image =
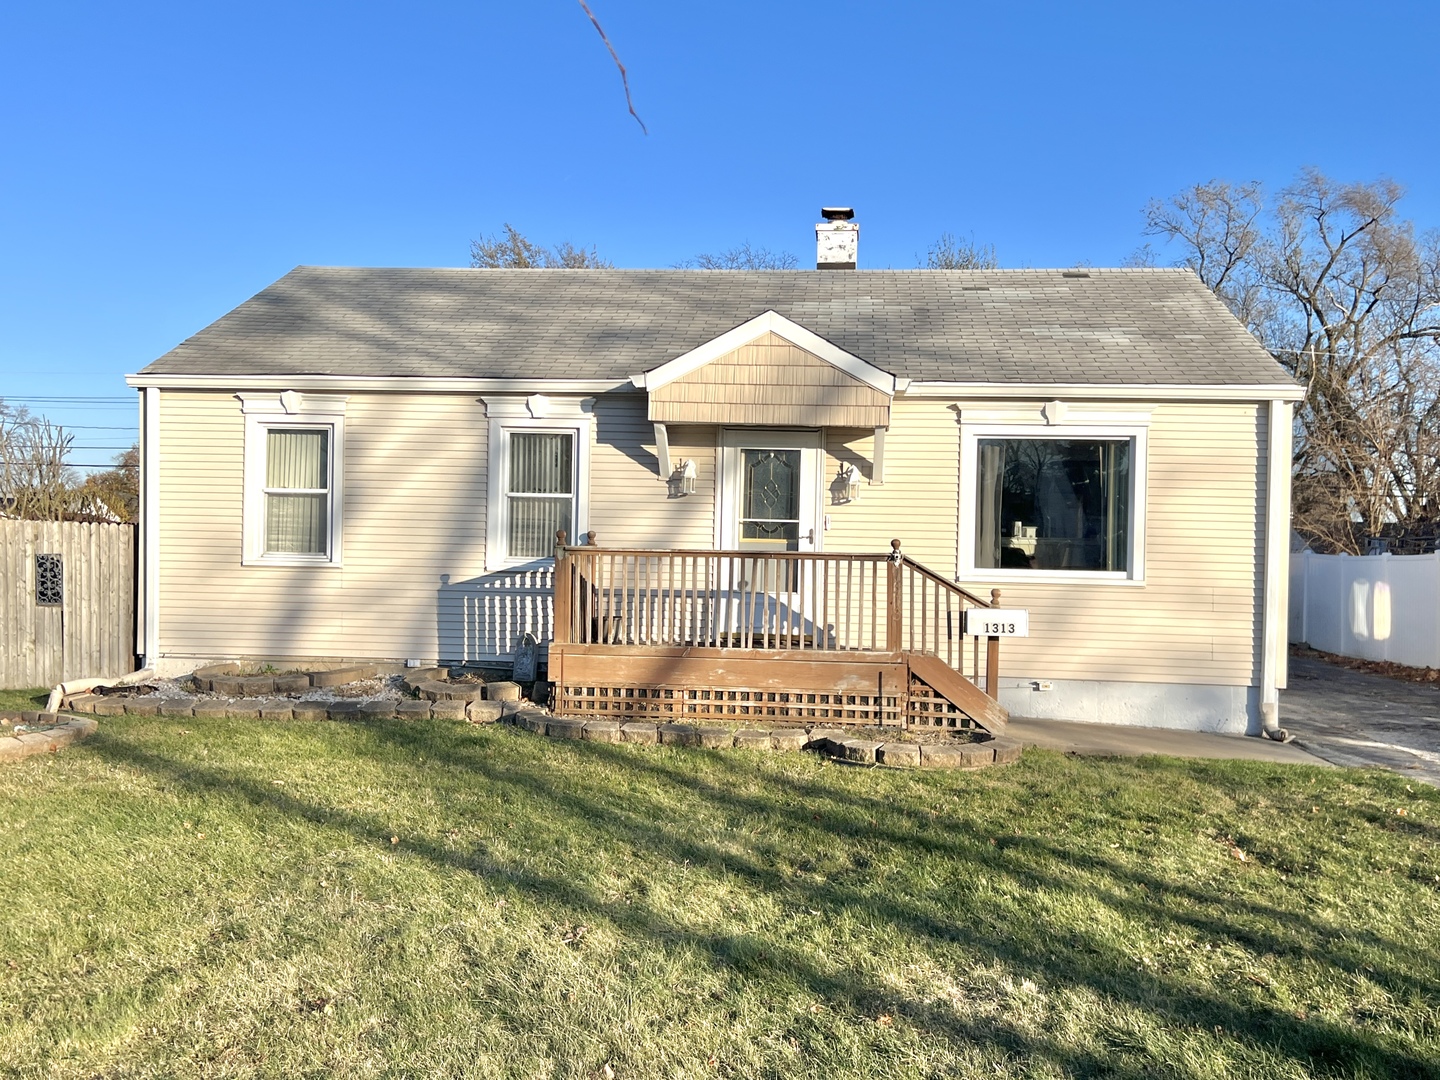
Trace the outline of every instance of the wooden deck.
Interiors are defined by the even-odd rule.
[[[998,591],[986,602],[904,555],[897,540],[888,555],[620,549],[564,545],[562,535],[556,558],[553,639],[549,648],[549,675],[556,688],[555,710],[562,715],[678,721],[723,718],[868,725],[1003,728],[1007,714],[998,706],[999,641],[964,634],[964,610],[998,603]]]

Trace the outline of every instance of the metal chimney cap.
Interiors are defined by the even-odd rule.
[[[855,215],[854,209],[849,207],[822,207],[821,212],[822,217],[828,221],[834,221],[839,220],[848,221],[853,219]]]

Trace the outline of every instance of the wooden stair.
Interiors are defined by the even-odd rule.
[[[1008,713],[998,702],[935,655],[922,652],[906,652],[904,656],[910,674],[944,697],[962,713],[988,732],[997,735],[1003,732],[1008,721]]]

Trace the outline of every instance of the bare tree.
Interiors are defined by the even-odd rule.
[[[774,252],[762,247],[754,247],[748,240],[737,246],[717,253],[702,253],[675,265],[676,269],[733,270],[792,270],[798,268],[798,258],[791,252]]]
[[[1264,208],[1263,191],[1258,181],[1237,184],[1214,180],[1184,190],[1167,201],[1152,200],[1145,209],[1144,235],[1160,238],[1165,243],[1178,243],[1185,253],[1180,263],[1192,270],[1262,342],[1274,310],[1263,279],[1257,247],[1262,239],[1260,220]],[[1148,243],[1127,260],[1132,265],[1157,265],[1158,256]]]
[[[1304,171],[1266,212],[1259,185],[1232,186],[1216,180],[1146,209],[1147,233],[1181,244],[1184,260],[1308,390],[1297,413],[1293,514],[1296,528],[1323,548],[1363,554],[1369,537],[1434,534],[1440,515],[1440,240],[1434,233],[1417,239],[1412,223],[1399,217],[1400,186],[1389,180],[1340,185],[1313,169]]]
[[[972,234],[969,238],[959,238],[948,232],[943,232],[927,251],[923,261],[919,264],[921,268],[935,270],[974,269],[988,270],[998,268],[994,245],[977,243]]]
[[[614,264],[599,257],[595,248],[584,249],[567,242],[548,248],[532,243],[511,224],[505,222],[502,235],[485,235],[471,242],[471,267],[487,269],[612,269]]]
[[[137,444],[114,456],[114,468],[88,475],[74,492],[74,510],[80,514],[102,516],[107,510],[122,522],[136,521],[139,499],[139,448]]]
[[[33,520],[58,520],[63,518],[70,507],[71,483],[66,462],[74,437],[42,417],[35,417],[24,408],[7,406],[0,399],[0,511],[14,517]]]

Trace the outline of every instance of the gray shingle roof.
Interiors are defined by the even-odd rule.
[[[770,308],[895,376],[925,381],[1194,385],[1285,385],[1290,378],[1190,272],[1170,269],[1093,269],[1086,278],[1056,270],[932,271],[818,271],[522,270],[299,267],[146,367],[144,373],[187,375],[276,375],[455,376],[510,378],[622,379],[666,362]]]

